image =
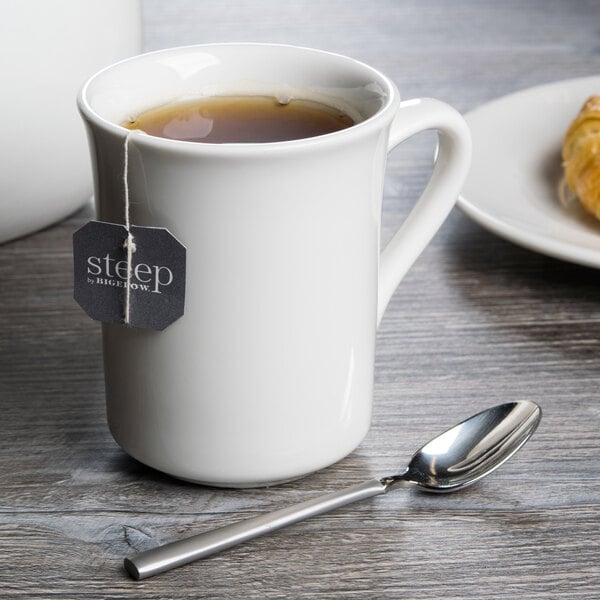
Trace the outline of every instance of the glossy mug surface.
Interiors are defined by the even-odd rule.
[[[179,478],[219,486],[260,486],[296,478],[333,464],[356,448],[370,427],[376,327],[394,289],[449,213],[465,178],[470,160],[470,134],[461,116],[449,106],[430,98],[402,103],[393,82],[371,67],[346,57],[310,49],[265,44],[224,44],[178,48],[142,55],[107,68],[88,80],[79,96],[79,106],[87,126],[93,158],[98,219],[120,223],[124,221],[122,183],[124,141],[128,131],[119,125],[133,114],[193,96],[230,94],[286,94],[320,101],[356,114],[359,124],[330,134],[286,142],[214,144],[189,142],[136,134],[129,139],[129,180],[132,224],[166,227],[187,247],[186,311],[183,317],[161,332],[103,324],[103,337],[108,419],[111,432],[123,449],[141,462]],[[439,154],[431,181],[398,233],[380,255],[380,220],[384,172],[388,150],[416,132],[433,128],[439,131]]]

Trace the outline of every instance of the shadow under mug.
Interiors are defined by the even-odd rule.
[[[168,49],[135,57],[98,72],[84,86],[77,101],[87,127],[94,168],[97,215],[101,221],[124,223],[123,175],[124,143],[129,130],[119,126],[131,115],[183,97],[226,94],[287,94],[322,98],[325,103],[350,106],[363,120],[347,129],[317,137],[274,143],[206,144],[134,134],[127,145],[131,224],[167,228],[187,249],[186,307],[184,316],[161,332],[103,324],[103,337],[108,423],[115,440],[134,458],[161,471],[194,482],[227,487],[261,486],[297,478],[332,464],[350,453],[362,440],[370,427],[376,328],[394,289],[446,218],[465,179],[470,161],[470,136],[463,118],[449,106],[432,98],[401,102],[395,85],[380,72],[351,58],[306,48],[263,44],[219,44]],[[410,136],[426,129],[439,130],[439,153],[430,182],[396,235],[380,255],[380,226],[383,180],[388,151]]]

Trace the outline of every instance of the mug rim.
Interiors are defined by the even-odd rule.
[[[139,54],[111,64],[96,72],[85,81],[77,95],[77,106],[84,119],[108,133],[118,136],[124,140],[133,133],[136,144],[164,150],[177,151],[187,154],[201,154],[206,153],[223,155],[256,153],[258,148],[263,153],[293,151],[303,148],[342,143],[347,143],[353,139],[383,128],[391,123],[400,100],[399,92],[393,81],[378,70],[363,62],[339,53],[313,48],[288,44],[253,42],[227,42],[223,43],[195,44],[161,49]],[[205,50],[224,47],[243,47],[284,48],[344,61],[372,74],[373,79],[384,85],[384,102],[375,113],[363,120],[344,129],[321,135],[290,140],[271,142],[242,142],[230,143],[200,142],[165,138],[144,133],[138,130],[131,130],[115,123],[102,116],[92,108],[89,96],[89,89],[97,79],[106,73],[126,63],[130,63],[153,55],[170,54],[192,50]]]

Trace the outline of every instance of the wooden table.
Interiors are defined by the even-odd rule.
[[[0,598],[408,598],[431,599],[600,598],[600,292],[598,272],[524,250],[492,235],[455,210],[395,294],[378,333],[373,427],[361,447],[341,463],[300,481],[274,488],[239,491],[209,489],[173,480],[128,458],[112,440],[105,422],[99,324],[89,320],[72,300],[71,234],[92,215],[90,207],[52,228],[0,247]],[[144,4],[146,49],[215,41],[270,41],[312,46],[352,55],[386,72],[397,82],[405,98],[427,95],[445,100],[464,112],[494,97],[539,83],[600,72],[600,3],[596,0],[474,0],[277,2],[270,0],[209,2],[148,0]],[[461,493],[442,497],[398,490],[246,544],[199,563],[141,582],[133,582],[122,569],[122,557],[158,544],[297,502],[344,485],[397,471],[423,442],[469,414],[496,403],[523,397],[541,403],[545,415],[540,429],[524,449],[492,477]],[[384,236],[388,240],[430,175],[434,135],[423,134],[391,155],[385,189]]]

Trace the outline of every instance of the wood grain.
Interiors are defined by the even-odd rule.
[[[209,489],[177,481],[146,468],[123,454],[109,435],[105,422],[99,328],[72,301],[71,234],[92,215],[90,207],[54,227],[0,247],[0,598],[244,598],[595,599],[600,598],[600,309],[599,271],[561,262],[524,250],[489,234],[455,210],[393,297],[378,334],[373,427],[359,449],[337,465],[302,480],[270,489],[238,491]],[[351,55],[382,69],[398,82],[404,97],[436,96],[466,111],[493,97],[543,82],[600,72],[600,4],[596,1],[389,0],[280,3],[271,0],[208,2],[148,0],[144,2],[146,49],[215,41],[273,41],[319,47]],[[337,487],[399,470],[424,441],[473,412],[497,402],[527,397],[542,404],[545,419],[529,445],[492,477],[457,495],[436,496],[398,490],[251,542],[207,560],[143,582],[132,582],[121,569],[122,557],[154,545],[309,498]],[[428,179],[435,138],[425,134],[407,142],[390,157],[385,189],[384,240],[389,239]]]

